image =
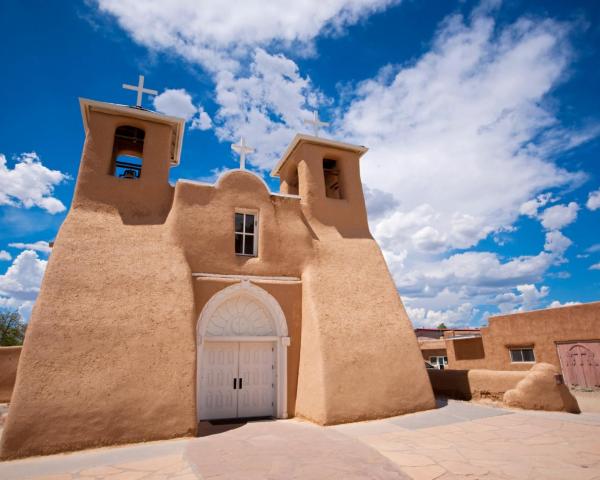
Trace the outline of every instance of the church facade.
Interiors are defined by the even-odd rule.
[[[301,417],[323,425],[386,417],[435,407],[433,394],[412,327],[378,245],[370,233],[358,165],[365,147],[304,135],[297,135],[271,174],[280,178],[280,193],[273,193],[259,176],[240,168],[224,172],[214,185],[182,180],[170,186],[169,169],[179,163],[185,121],[138,108],[80,99],[86,136],[72,206],[57,236],[25,340],[0,451],[4,459],[105,445],[195,435],[199,420],[246,417]]]

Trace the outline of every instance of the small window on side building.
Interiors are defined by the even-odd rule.
[[[512,363],[531,363],[535,362],[535,357],[533,348],[510,348],[510,357]]]
[[[116,129],[113,146],[112,175],[119,178],[128,179],[139,179],[141,175],[143,158],[143,151],[145,135],[144,131],[138,128],[130,126],[121,126]]]
[[[257,215],[253,213],[237,212],[235,214],[234,226],[235,234],[235,251],[236,255],[253,256],[257,256],[257,248],[258,244],[257,240],[258,232]]]
[[[343,198],[341,185],[340,180],[340,171],[338,167],[338,163],[336,160],[328,159],[323,159],[323,167],[325,186],[325,190],[327,198],[341,199]]]

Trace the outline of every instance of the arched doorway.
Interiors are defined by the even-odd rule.
[[[287,347],[290,341],[284,313],[275,298],[263,289],[247,281],[243,280],[216,293],[203,308],[197,324],[197,418],[201,420],[270,416],[287,419]]]

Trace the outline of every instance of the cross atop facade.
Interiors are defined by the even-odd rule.
[[[254,152],[254,149],[246,145],[244,137],[241,137],[239,144],[234,144],[230,147],[240,155],[240,169],[243,170],[245,169],[245,163],[246,155]]]
[[[320,120],[317,109],[313,113],[313,119],[305,119],[304,122],[306,124],[310,124],[313,126],[314,136],[317,137],[319,136],[319,131],[320,127],[324,126],[328,126],[329,124],[328,122],[324,122]]]
[[[157,95],[159,91],[144,88],[144,75],[139,75],[138,85],[136,86],[125,84],[122,85],[122,88],[130,90],[137,91],[137,96],[136,107],[142,107],[142,97],[144,93],[152,95]]]

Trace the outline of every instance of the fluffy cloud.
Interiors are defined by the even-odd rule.
[[[572,243],[570,239],[561,233],[560,231],[555,230],[553,231],[547,232],[545,237],[546,239],[544,249],[550,252],[554,253],[558,255],[562,255]]]
[[[296,64],[291,60],[282,55],[273,55],[259,48],[254,51],[248,73],[241,76],[225,71],[216,76],[216,101],[220,106],[217,115],[220,125],[216,130],[219,138],[223,140],[237,140],[241,135],[250,140],[257,153],[250,158],[251,162],[262,169],[269,169],[275,164],[284,149],[297,131],[304,129],[303,119],[311,118],[310,108],[318,103],[320,95],[313,87],[308,77],[302,77]]]
[[[52,214],[60,213],[66,209],[63,203],[53,196],[55,186],[68,179],[68,175],[57,170],[52,170],[43,165],[39,157],[35,152],[20,154],[13,169],[10,169],[7,165],[6,157],[0,153],[0,205],[8,205],[27,208],[38,207],[43,209]]]
[[[0,250],[0,261],[8,261],[12,260],[12,257],[10,253],[4,250]]]
[[[197,106],[193,104],[191,95],[184,89],[167,89],[154,98],[153,103],[157,111],[173,116],[185,119],[186,122],[191,122],[191,129],[207,130],[212,127],[212,120],[201,105]]]
[[[16,309],[26,318],[30,316],[31,309],[39,291],[40,286],[46,266],[47,261],[40,259],[34,250],[25,250],[18,255],[3,275],[0,275],[0,307]]]
[[[541,300],[545,298],[549,293],[549,289],[546,285],[538,289],[534,284],[522,284],[515,287],[516,292],[510,292],[499,295],[495,298],[495,302],[502,313],[530,310],[541,305]]]
[[[33,243],[27,243],[17,242],[9,243],[9,247],[20,249],[24,249],[38,251],[47,254],[51,252],[51,247],[49,246],[49,242],[43,241],[37,241]]]
[[[542,224],[546,229],[550,230],[561,229],[576,220],[579,207],[576,202],[571,202],[567,205],[555,205],[544,210],[540,215],[540,219]]]
[[[593,211],[594,210],[600,209],[600,189],[599,189],[589,193],[588,199],[586,205],[588,209]]]
[[[554,308],[578,305],[580,304],[580,302],[574,301],[569,301],[562,303],[559,301],[555,300],[548,304],[548,308]]]
[[[129,33],[136,42],[153,50],[174,52],[191,62],[200,64],[209,71],[214,72],[225,69],[232,71],[239,67],[239,60],[256,46],[270,46],[291,47],[306,52],[312,48],[311,42],[318,34],[340,32],[345,26],[353,24],[368,15],[384,9],[399,0],[305,0],[266,2],[262,0],[229,1],[221,0],[173,0],[166,2],[159,0],[149,0],[142,2],[131,0],[96,0],[99,10],[115,17],[122,28]]]
[[[600,262],[599,262],[595,264],[594,264],[589,267],[590,270],[600,270]]]
[[[468,325],[479,311],[469,303],[464,303],[454,309],[439,310],[435,310],[423,308],[416,308],[406,307],[407,313],[412,322],[415,327],[432,328],[436,328],[440,323],[444,323],[448,328],[457,327]]]

